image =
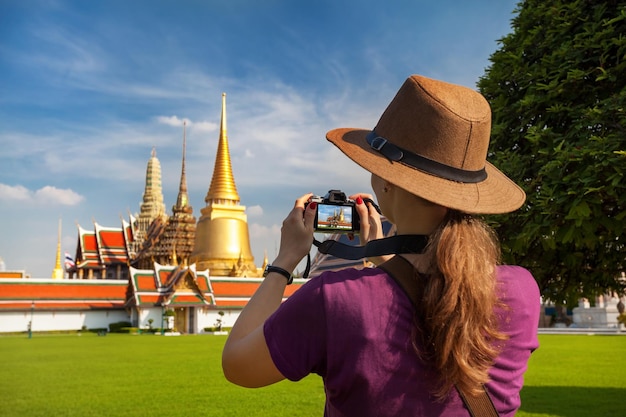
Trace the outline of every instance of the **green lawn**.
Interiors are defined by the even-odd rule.
[[[540,335],[540,348],[532,356],[525,379],[525,385],[522,391],[522,407],[517,416],[550,417],[554,416],[579,417],[609,417],[626,416],[626,336],[592,335]]]
[[[92,334],[76,335],[35,335],[30,339],[22,337],[0,337],[0,356],[2,376],[0,380],[0,416],[10,417],[15,416],[197,416],[322,416],[324,397],[320,377],[311,376],[297,383],[283,382],[270,387],[252,390],[232,386],[221,376],[220,355],[225,340],[224,336],[187,336],[177,337],[119,335],[111,334],[103,338]],[[522,395],[523,405],[517,416],[626,416],[626,336],[563,336],[541,335],[541,349],[533,355]]]

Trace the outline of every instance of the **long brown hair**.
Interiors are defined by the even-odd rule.
[[[433,389],[433,394],[440,400],[444,399],[454,384],[467,393],[477,393],[481,385],[489,381],[488,371],[498,353],[498,342],[507,339],[499,330],[493,310],[498,303],[496,289],[495,268],[500,256],[500,248],[494,232],[484,221],[470,215],[453,210],[449,210],[441,225],[431,237],[426,253],[431,261],[429,276],[423,280],[422,293],[417,313],[418,330],[416,335],[420,342],[416,346],[421,357],[433,366],[440,379]]]

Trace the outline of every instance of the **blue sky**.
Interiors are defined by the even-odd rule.
[[[258,266],[266,252],[271,262],[278,246],[281,223],[296,198],[307,191],[322,195],[332,188],[351,193],[370,190],[369,175],[338,152],[325,139],[325,132],[336,127],[372,128],[399,87],[410,74],[419,74],[473,87],[489,65],[489,57],[498,47],[497,40],[509,33],[517,0],[351,1],[244,0],[126,1],[0,0],[0,255],[9,270],[25,270],[34,277],[50,277],[55,262],[58,222],[62,219],[62,250],[75,255],[78,225],[93,229],[93,222],[112,227],[121,227],[121,219],[138,212],[144,190],[145,170],[153,145],[161,162],[165,204],[169,213],[176,200],[180,178],[183,120],[187,120],[187,174],[190,202],[198,219],[210,183],[217,144],[222,92],[227,94],[228,135],[233,170],[242,205],[247,208],[251,245]]]

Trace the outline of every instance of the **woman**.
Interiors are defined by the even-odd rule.
[[[347,128],[329,131],[326,138],[371,174],[371,185],[384,215],[395,225],[397,235],[426,235],[429,241],[424,251],[398,254],[413,266],[413,290],[408,291],[382,267],[326,272],[312,279],[281,305],[282,296],[292,271],[311,248],[316,203],[306,204],[311,194],[300,197],[283,224],[279,252],[259,289],[239,316],[223,350],[224,375],[232,382],[247,387],[265,386],[286,378],[296,381],[313,372],[323,376],[326,395],[325,416],[469,416],[458,391],[474,396],[484,385],[500,416],[513,416],[520,405],[519,393],[530,353],[539,346],[536,335],[539,312],[539,291],[531,274],[522,267],[497,265],[500,251],[493,233],[475,214],[504,213],[518,209],[526,198],[522,190],[486,160],[491,120],[490,106],[480,94],[467,88],[415,75],[407,79],[381,117],[373,131]],[[369,194],[355,194],[353,198],[361,220],[360,238],[363,244],[382,237],[380,218],[371,203],[363,203]],[[369,258],[378,266],[388,259],[388,255]]]

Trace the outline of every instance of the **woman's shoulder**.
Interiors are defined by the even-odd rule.
[[[512,265],[499,265],[496,272],[497,278],[500,285],[500,290],[503,295],[509,299],[519,298],[519,297],[532,300],[537,300],[537,304],[539,301],[540,293],[538,285],[535,279],[530,271],[522,266]]]
[[[534,284],[536,287],[536,281],[531,272],[527,269],[521,266],[515,265],[498,265],[496,270],[496,274],[498,281],[503,282],[509,282],[513,281],[519,283],[525,283],[532,286]]]
[[[366,297],[370,296],[376,297],[383,293],[392,292],[394,287],[393,280],[384,270],[374,267],[366,267],[364,268],[348,268],[335,271],[326,271],[319,275],[312,278],[310,284],[326,297],[336,298],[337,297]]]

